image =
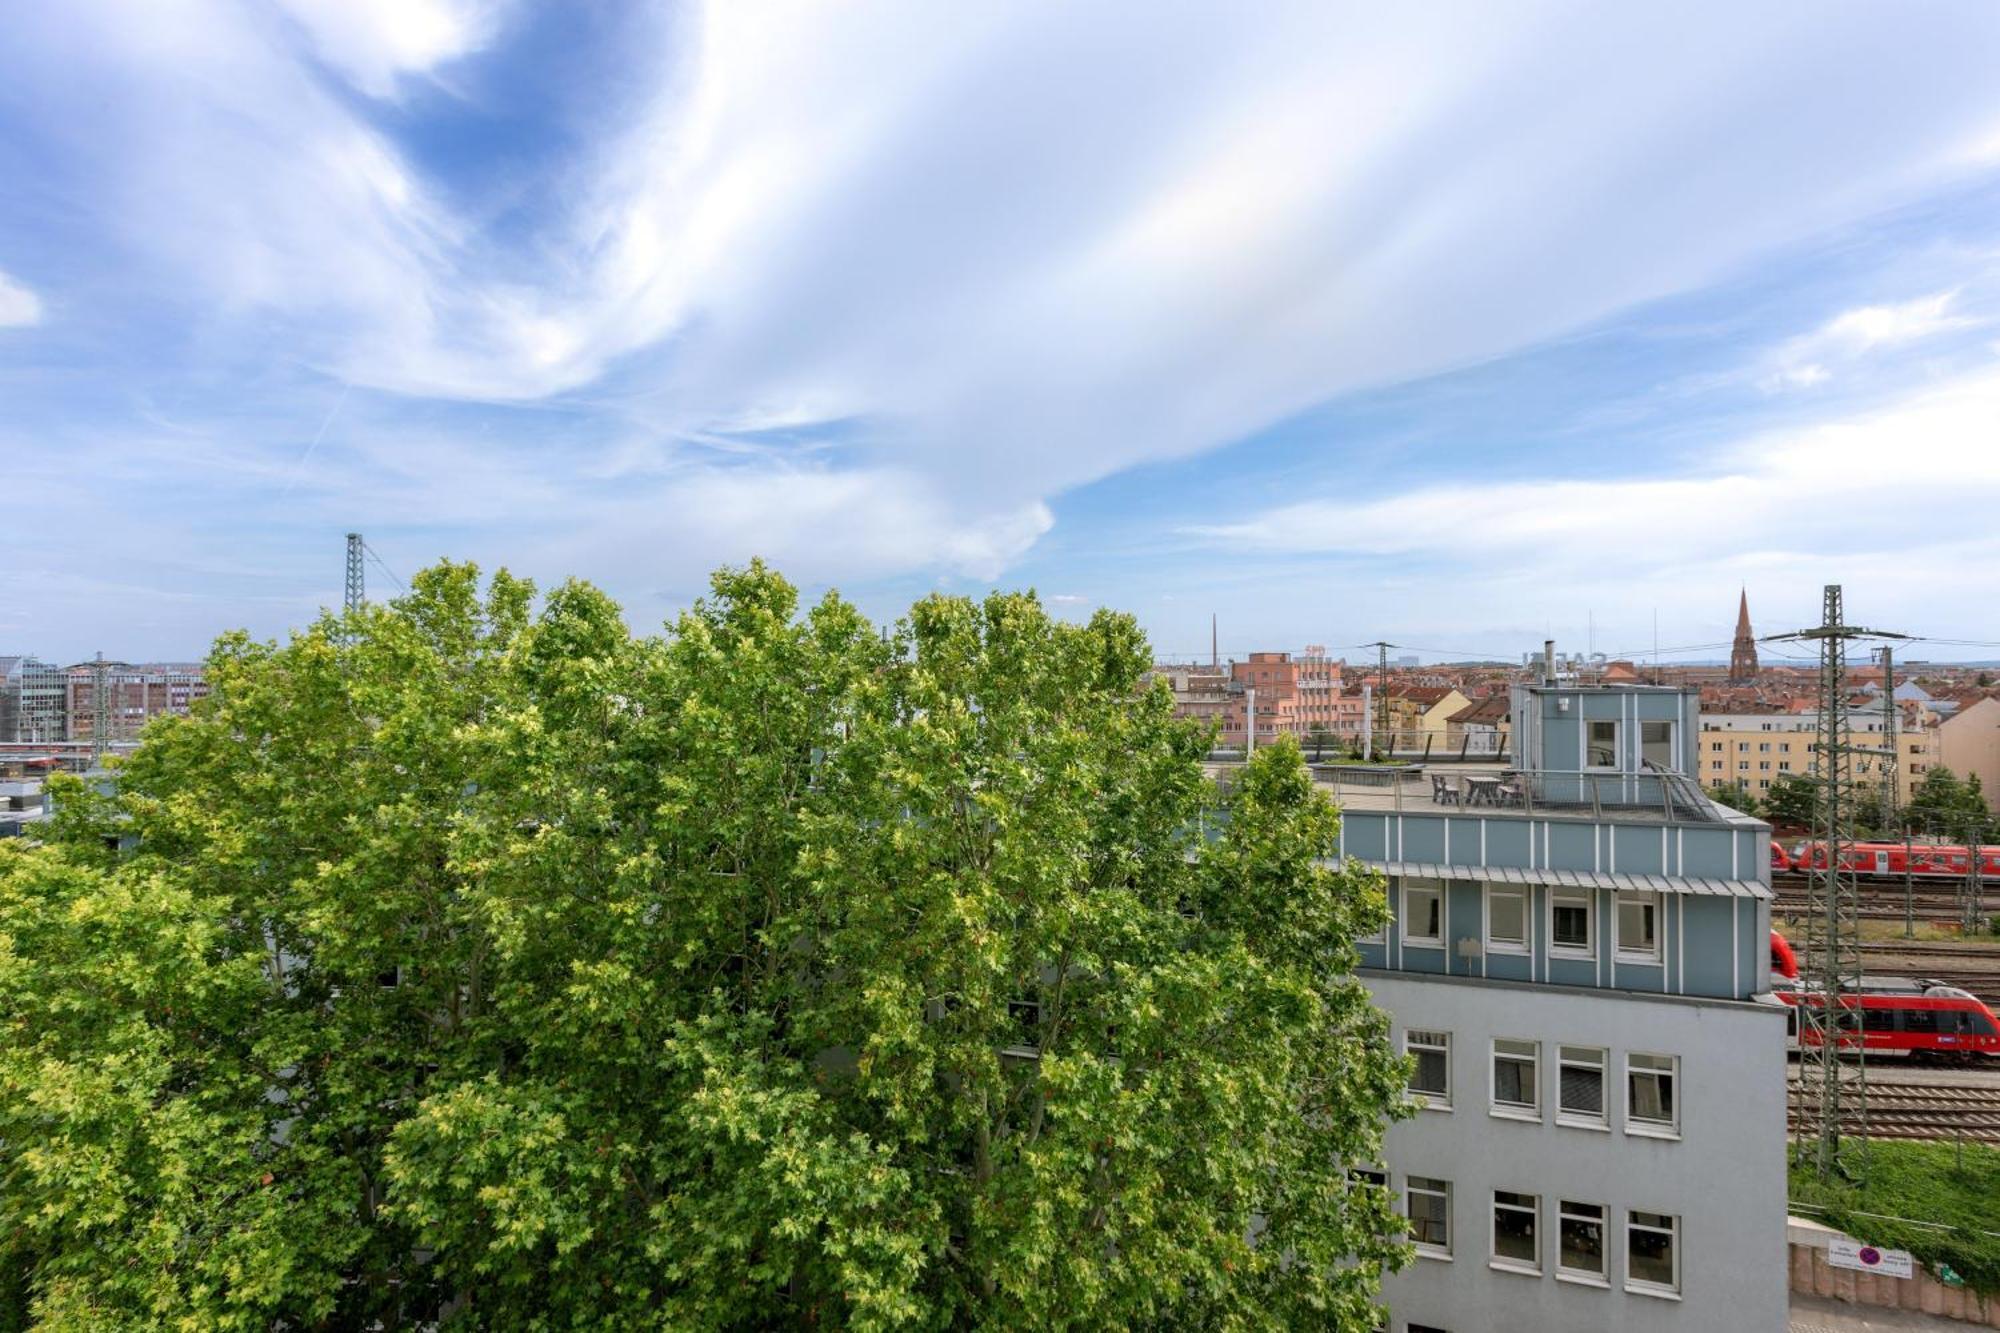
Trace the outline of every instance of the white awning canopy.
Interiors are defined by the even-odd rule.
[[[1558,869],[1534,869],[1480,865],[1448,865],[1436,863],[1367,861],[1390,875],[1440,879],[1587,889],[1601,889],[1771,899],[1771,890],[1761,882],[1724,879]]]

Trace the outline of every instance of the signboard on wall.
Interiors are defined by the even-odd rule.
[[[1911,1278],[1914,1273],[1913,1257],[1906,1251],[1880,1248],[1842,1237],[1831,1240],[1829,1247],[1829,1262],[1832,1267],[1876,1273],[1899,1278]]]

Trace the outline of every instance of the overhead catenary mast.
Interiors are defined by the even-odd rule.
[[[365,543],[361,533],[351,532],[346,535],[346,562],[344,611],[350,615],[360,610],[366,602],[365,579]]]
[[[1860,997],[1861,965],[1858,880],[1851,859],[1854,803],[1853,756],[1886,752],[1852,743],[1847,702],[1846,644],[1855,639],[1908,637],[1845,624],[1840,585],[1824,587],[1822,623],[1817,627],[1771,638],[1817,642],[1820,651],[1818,738],[1814,745],[1814,852],[1808,859],[1807,949],[1801,976],[1818,992],[1796,1007],[1800,1025],[1800,1071],[1793,1091],[1796,1158],[1824,1179],[1839,1174],[1858,1179],[1865,1167],[1868,1133],[1866,1067]]]

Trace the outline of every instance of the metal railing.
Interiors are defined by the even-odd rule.
[[[1371,769],[1328,764],[1314,767],[1321,781],[1333,787],[1336,801],[1347,791],[1376,803],[1386,795],[1393,809],[1490,809],[1603,818],[1608,812],[1623,817],[1659,818],[1669,822],[1718,823],[1726,818],[1688,775],[1668,771],[1612,772],[1585,770],[1521,770],[1497,767],[1483,772],[1430,765],[1382,766]]]

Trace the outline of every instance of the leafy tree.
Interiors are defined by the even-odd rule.
[[[1706,791],[1710,798],[1733,809],[1754,817],[1760,814],[1761,808],[1757,797],[1741,779],[1733,782],[1712,784]]]
[[[1774,779],[1764,802],[1764,816],[1775,823],[1803,827],[1812,825],[1818,794],[1817,784],[1810,776],[1788,772]]]
[[[1290,741],[1262,748],[1223,801],[1201,770],[1205,738],[1138,682],[1149,654],[1129,618],[1053,622],[1031,595],[926,599],[886,639],[837,597],[799,614],[793,589],[761,566],[725,572],[663,639],[633,640],[607,598],[572,583],[534,614],[528,585],[446,564],[392,606],[319,623],[282,646],[225,638],[209,664],[216,691],[192,717],[155,725],[108,800],[66,789],[49,847],[0,850],[0,1312],[53,1327],[398,1327],[448,1314],[470,1327],[1370,1327],[1377,1272],[1404,1254],[1389,1199],[1345,1170],[1376,1157],[1403,1079],[1381,1016],[1351,973],[1354,940],[1386,917],[1379,878],[1331,866],[1338,821]]]
[[[1935,766],[1927,771],[1912,793],[1909,809],[1910,818],[1916,827],[1951,837],[1984,836],[1978,831],[1993,820],[1977,773],[1962,781],[1947,767]]]

